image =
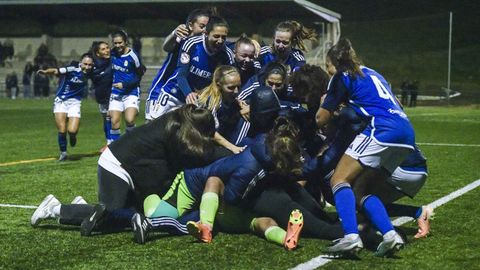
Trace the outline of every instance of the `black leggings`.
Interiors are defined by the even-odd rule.
[[[308,193],[304,188],[297,184],[293,184],[288,189],[284,188],[270,188],[264,191],[255,201],[254,210],[259,216],[266,216],[275,219],[279,225],[285,228],[287,226],[290,214],[294,209],[298,209],[302,212],[304,220],[304,225],[303,232],[307,236],[330,240],[341,238],[344,234],[341,224],[339,222],[332,224],[330,219],[320,206]]]
[[[103,203],[106,207],[107,211],[111,212],[115,210],[120,211],[112,215],[108,215],[107,218],[111,219],[109,223],[111,224],[115,223],[124,226],[124,224],[129,224],[130,213],[125,214],[125,211],[119,210],[134,206],[134,195],[133,191],[127,183],[122,179],[98,165],[98,184],[99,188],[98,195],[99,202]],[[84,204],[72,204],[68,205],[62,205],[60,213],[60,218],[59,220],[60,224],[75,225],[80,225],[83,220],[84,219],[92,215],[94,211],[94,205]]]
[[[127,208],[134,205],[133,201],[134,195],[132,188],[121,178],[100,166],[98,166],[98,200],[105,205],[107,210],[111,211],[116,209]]]

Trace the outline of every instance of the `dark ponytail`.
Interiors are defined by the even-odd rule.
[[[214,148],[213,138],[215,131],[215,125],[213,116],[209,110],[198,108],[192,104],[187,104],[178,109],[166,114],[167,119],[165,127],[165,138],[168,143],[167,147],[171,156],[176,156],[179,162],[185,166],[194,164],[202,160],[210,159]]]
[[[206,27],[206,33],[210,33],[216,26],[222,26],[227,28],[228,30],[229,26],[227,22],[224,18],[218,16],[214,16],[212,15],[209,19],[209,21]]]
[[[346,38],[342,38],[341,40],[328,51],[327,56],[328,58],[335,67],[338,72],[348,72],[352,76],[357,75],[364,76],[364,75],[360,68],[361,62],[358,58],[355,51],[352,46],[350,40]]]
[[[128,41],[128,35],[126,31],[122,29],[120,29],[116,31],[111,34],[112,39],[119,36],[120,37],[125,41],[125,45],[126,44],[130,43]]]
[[[278,117],[275,121],[272,130],[267,135],[265,142],[273,164],[273,169],[272,173],[290,178],[297,178],[302,174],[303,160],[302,151],[298,143],[299,129],[292,121],[285,117]]]

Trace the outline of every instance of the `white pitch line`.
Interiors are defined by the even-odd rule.
[[[0,204],[0,207],[4,207],[17,208],[24,208],[31,209],[35,209],[39,206],[26,205],[22,205],[8,204],[7,204]]]
[[[434,209],[454,199],[459,197],[472,190],[480,186],[480,178],[464,187],[449,194],[429,204],[429,206]],[[320,255],[304,263],[300,264],[290,270],[306,270],[315,269],[324,265],[332,261],[327,255]],[[414,219],[407,217],[402,217],[394,220],[392,223],[395,226],[399,226],[404,224]]]
[[[415,143],[419,145],[434,146],[444,146],[461,147],[480,147],[480,144],[458,144],[440,143]]]

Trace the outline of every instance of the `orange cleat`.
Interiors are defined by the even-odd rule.
[[[414,238],[418,239],[427,237],[427,236],[430,232],[430,220],[434,214],[433,209],[429,206],[422,206],[422,212],[420,216],[418,217],[417,222],[418,226],[418,230]]]
[[[190,235],[191,235],[200,241],[206,243],[211,243],[212,241],[212,230],[211,226],[198,222],[190,221],[187,224],[187,229]]]
[[[300,210],[296,209],[291,212],[287,228],[287,231],[286,236],[284,242],[284,247],[288,250],[292,250],[296,248],[297,247],[298,241],[301,231],[303,227],[303,215]]]

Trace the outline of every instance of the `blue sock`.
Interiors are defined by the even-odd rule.
[[[110,132],[110,139],[113,141],[118,140],[120,138],[121,134],[120,129],[111,129]]]
[[[66,133],[62,133],[58,132],[58,144],[61,152],[66,152],[67,150],[67,142]]]
[[[423,210],[422,207],[418,207],[418,208],[414,216],[415,219],[418,219],[422,213]]]
[[[384,206],[381,200],[377,196],[373,195],[368,195],[362,198],[361,203],[364,212],[365,212],[369,219],[383,235],[389,231],[393,230],[393,226],[391,222]]]
[[[336,209],[342,224],[345,235],[355,233],[353,234],[358,234],[357,222],[356,215],[356,210],[355,199],[353,191],[349,183],[341,183],[336,185],[332,188]]]
[[[103,125],[104,129],[105,137],[107,141],[110,139],[111,122],[111,121],[110,117],[106,116],[108,117],[105,117],[104,122],[104,127]]]

